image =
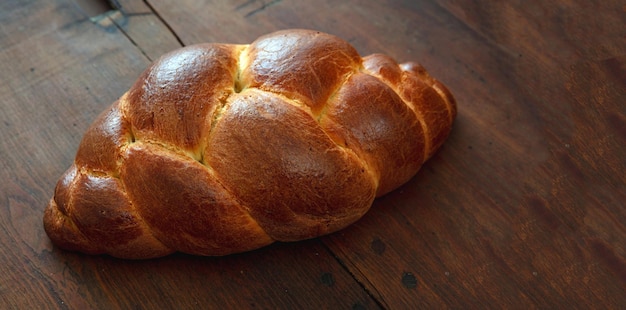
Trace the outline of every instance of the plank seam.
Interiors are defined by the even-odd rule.
[[[154,8],[150,3],[148,0],[143,1],[146,5],[161,22],[170,32],[181,46],[186,46],[171,26]]]
[[[352,278],[375,303],[380,309],[388,309],[388,306],[386,306],[381,294],[377,294],[380,296],[381,300],[374,295],[367,287],[365,284],[360,281],[355,274],[339,257],[339,256],[334,253],[326,243],[322,240],[321,244],[327,251],[337,262]],[[375,285],[371,286],[375,289]],[[355,266],[355,268],[359,268]]]

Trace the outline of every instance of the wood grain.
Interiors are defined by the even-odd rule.
[[[118,0],[122,8],[94,21],[72,0],[33,1],[8,0],[0,3],[0,133],[0,180],[0,308],[106,309],[119,308],[350,308],[354,309],[455,308],[621,308],[626,302],[626,80],[626,6],[616,1],[561,0],[557,1],[376,1],[219,0],[213,1]],[[351,227],[323,238],[288,244],[281,243],[253,252],[218,258],[195,257],[177,254],[158,260],[128,261],[63,252],[53,247],[42,230],[42,213],[56,181],[73,159],[81,136],[94,117],[127,89],[150,62],[171,49],[200,42],[248,43],[264,33],[286,28],[310,28],[339,35],[353,44],[362,55],[381,51],[401,61],[417,60],[454,92],[460,110],[450,139],[418,175],[401,188],[377,200],[368,214]]]
[[[63,252],[52,247],[42,228],[42,210],[50,196],[57,178],[72,161],[81,135],[97,114],[123,93],[149,63],[147,56],[134,44],[140,40],[130,40],[120,28],[127,26],[103,20],[94,25],[72,3],[61,1],[50,2],[10,3],[13,14],[2,15],[3,34],[19,22],[32,22],[33,28],[24,28],[14,37],[4,38],[0,58],[3,73],[2,94],[3,111],[2,115],[3,137],[0,148],[3,160],[1,192],[3,201],[1,251],[3,264],[0,268],[0,308],[68,308],[72,309],[101,308],[204,308],[208,305],[226,305],[241,307],[272,305],[276,307],[320,307],[324,305],[376,308],[376,303],[317,240],[296,248],[288,246],[271,248],[241,256],[239,264],[234,256],[225,260],[177,256],[145,263],[121,261],[103,257],[89,257]],[[58,28],[37,21],[46,18]]]

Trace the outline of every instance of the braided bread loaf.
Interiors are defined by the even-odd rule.
[[[60,179],[44,214],[44,228],[53,243],[62,248],[92,254],[106,253],[116,257],[137,259],[163,256],[176,251],[200,255],[223,255],[255,249],[277,241],[296,241],[334,232],[358,220],[370,207],[375,197],[388,193],[414,176],[420,167],[441,145],[449,133],[456,111],[454,99],[443,85],[429,76],[421,66],[414,63],[398,64],[391,58],[377,53],[362,59],[352,46],[337,37],[307,30],[286,30],[261,37],[249,45],[203,44],[186,47],[165,55],[147,69],[127,93],[96,119],[83,138],[73,164]]]

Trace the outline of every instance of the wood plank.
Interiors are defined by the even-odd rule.
[[[626,303],[626,190],[626,46],[624,6],[616,1],[495,2],[455,1],[329,1],[266,0],[208,1],[119,0],[123,8],[94,25],[72,0],[0,2],[0,155],[2,159],[0,198],[0,308],[212,308],[430,308],[619,308]],[[81,135],[97,114],[123,93],[153,58],[182,44],[212,42],[248,43],[266,32],[292,27],[317,29],[347,38],[361,53],[384,52],[401,61],[417,60],[452,90],[459,103],[459,114],[452,134],[440,152],[404,187],[378,200],[362,220],[342,231],[320,239],[272,246],[260,250],[221,258],[207,258],[176,255],[151,261],[127,261],[69,253],[53,248],[44,234],[40,217],[57,179],[72,160]]]
[[[43,231],[42,220],[43,210],[52,193],[56,180],[72,161],[83,132],[95,117],[126,90],[149,63],[148,56],[162,48],[140,40],[132,40],[112,22],[105,19],[94,25],[72,1],[56,0],[52,1],[4,1],[0,7],[0,101],[2,105],[0,151],[2,158],[0,193],[0,256],[3,262],[0,266],[0,308],[38,309],[43,308],[79,309],[98,308],[200,308],[223,306],[242,307],[321,307],[330,305],[338,307],[377,308],[377,304],[346,271],[318,240],[298,245],[276,245],[260,251],[223,258],[204,258],[181,255],[145,262],[116,260],[105,256],[94,257],[66,252],[53,247]],[[162,33],[163,24],[154,28],[136,31],[150,37],[155,33],[165,38],[172,34]],[[149,18],[136,21],[148,25],[151,16],[137,15]],[[128,27],[134,28],[131,15]]]
[[[558,63],[573,63],[582,59],[597,61],[623,55],[626,48],[625,30],[623,26],[626,22],[626,12],[623,1],[612,0],[604,1],[563,0],[546,2],[536,1],[513,2],[509,1],[475,3],[467,0],[437,0],[440,4],[470,27],[510,52],[525,55],[532,54],[543,63],[551,62]]]
[[[129,0],[115,0],[119,7],[118,9],[124,13],[124,15],[131,15],[150,14],[154,14],[154,12],[149,5],[149,2],[145,1]]]
[[[182,46],[176,37],[158,17],[152,13],[142,14],[131,14],[121,11],[110,15],[111,21],[115,23],[124,33],[142,52],[149,60],[154,61],[164,54]]]
[[[123,309],[133,308],[150,309],[161,308],[202,309],[218,307],[223,308],[321,308],[328,307],[377,309],[376,303],[364,293],[353,289],[354,281],[318,241],[307,241],[304,248],[299,245],[274,245],[255,252],[218,258],[198,257],[176,254],[160,259],[141,261],[120,260],[104,256],[89,257],[57,251],[44,253],[41,258],[52,263],[60,265],[57,271],[44,278],[47,291],[57,290],[65,294],[73,290],[77,296],[59,297],[59,305],[66,305],[72,309],[84,306],[106,309],[116,308]],[[17,300],[17,305],[27,305],[24,300]]]
[[[0,200],[2,204],[0,221],[3,228],[0,234],[2,263],[0,267],[0,286],[2,290],[1,308],[40,308],[47,305],[54,307],[83,307],[92,296],[82,295],[78,288],[85,279],[73,276],[74,270],[59,260],[45,259],[52,249],[42,227],[42,212],[52,192],[57,178],[72,161],[79,139],[95,115],[124,91],[147,62],[141,54],[124,52],[124,48],[132,47],[123,36],[110,34],[116,29],[100,29],[79,12],[76,6],[66,1],[12,1],[3,3],[0,26],[3,34],[0,51],[0,64],[3,82],[0,86],[2,138],[0,144],[3,167],[0,171]],[[56,274],[61,282],[54,284],[49,281]]]
[[[624,305],[624,229],[623,192],[624,176],[624,112],[623,61],[619,56],[624,50],[619,24],[623,17],[612,3],[604,3],[589,11],[587,5],[575,2],[515,4],[507,2],[493,4],[441,1],[441,7],[422,1],[367,2],[357,1],[307,3],[296,1],[246,1],[203,4],[191,0],[181,7],[164,1],[152,0],[153,6],[185,43],[215,41],[247,43],[260,34],[282,28],[297,27],[312,28],[340,35],[355,45],[361,53],[385,52],[401,60],[415,59],[423,62],[432,73],[449,85],[459,102],[459,118],[450,140],[417,177],[401,189],[379,200],[363,220],[343,231],[323,239],[379,302],[391,308],[412,304],[424,307],[462,307],[473,303],[502,307]],[[588,102],[603,102],[599,107]],[[611,213],[618,221],[606,217]]]
[[[440,33],[432,29],[433,48],[437,48],[436,40],[449,43],[437,54],[439,58],[457,57],[455,63],[465,67],[457,76],[465,81],[449,80],[460,104],[457,127],[442,151],[420,176],[401,195],[386,197],[378,202],[378,206],[359,223],[331,239],[333,250],[343,251],[357,270],[369,272],[363,276],[365,283],[385,283],[377,290],[385,304],[403,290],[399,274],[407,270],[419,274],[418,281],[424,288],[419,302],[428,305],[441,303],[461,307],[466,303],[486,303],[500,307],[541,305],[549,307],[609,305],[614,307],[626,303],[623,292],[625,275],[624,178],[626,163],[624,126],[625,122],[623,63],[621,58],[577,63],[569,67],[566,59],[561,63],[527,56],[530,52],[504,48],[481,36],[463,31],[463,26],[448,18],[432,28],[455,27]],[[475,17],[497,30],[497,20],[510,21],[508,16],[494,12],[495,21],[486,16]],[[535,38],[524,47],[534,48],[544,43]],[[550,42],[561,34],[547,32],[544,40]],[[591,49],[581,44],[572,54]],[[605,39],[601,42],[619,42],[620,38]],[[470,12],[474,2],[465,4]],[[433,18],[421,17],[430,22]]]

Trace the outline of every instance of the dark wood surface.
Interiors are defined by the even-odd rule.
[[[532,1],[404,0],[372,1],[220,0],[211,1],[119,0],[122,9],[92,19],[87,12],[90,1],[52,0],[5,0],[0,3],[0,163],[0,309],[225,308],[333,308],[337,309],[418,308],[625,308],[626,301],[626,5],[619,1]],[[42,228],[42,213],[59,176],[71,164],[83,133],[97,114],[127,90],[143,69],[161,54],[182,45],[204,42],[249,43],[261,34],[285,28],[310,28],[339,35],[354,45],[361,54],[383,52],[401,61],[417,60],[451,89],[458,102],[458,117],[449,140],[409,183],[377,201],[367,215],[349,228],[326,237],[295,243],[280,243],[252,252],[218,258],[196,257],[179,254],[149,261],[130,261],[64,252],[52,246]]]

